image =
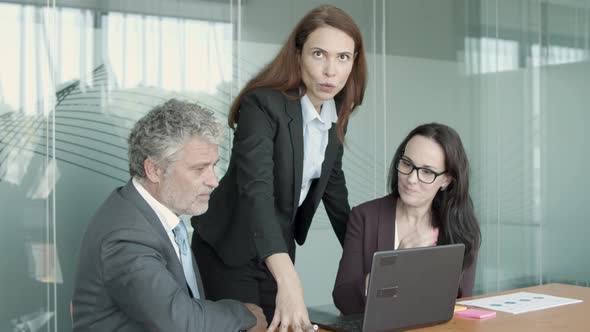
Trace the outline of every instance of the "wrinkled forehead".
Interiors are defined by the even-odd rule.
[[[330,26],[322,26],[313,31],[307,38],[303,46],[304,49],[319,48],[328,52],[336,54],[345,52],[354,53],[355,47],[355,43],[352,37],[349,36],[346,32]]]
[[[177,156],[179,161],[189,165],[193,165],[211,163],[217,162],[219,154],[219,145],[206,138],[198,136],[194,136],[187,139],[180,145]]]

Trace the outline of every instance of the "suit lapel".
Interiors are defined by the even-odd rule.
[[[325,153],[318,185],[315,187],[314,198],[314,202],[318,202],[323,194],[324,189],[329,177],[333,167],[334,161],[336,157],[340,143],[337,136],[337,123],[332,123],[332,125],[328,132],[328,143],[326,147]],[[340,96],[335,96],[336,111],[338,115],[340,112],[341,104],[341,100]]]
[[[162,224],[156,213],[144,199],[139,193],[136,189],[131,180],[130,180],[125,187],[121,190],[121,195],[128,200],[133,203],[143,216],[156,231],[161,238],[163,240],[168,244],[170,250],[174,250],[174,249]]]
[[[206,299],[206,295],[204,289],[202,281],[200,274],[200,271],[195,257],[192,253],[191,255],[194,269],[198,288],[200,296],[200,299]],[[188,289],[188,285],[187,283],[187,287]]]
[[[377,234],[378,240],[378,245],[377,250],[380,251],[386,250],[390,250],[394,249],[395,222],[396,210],[396,201],[391,194],[382,199],[379,205],[378,222],[378,230]]]
[[[335,122],[329,130],[328,135],[328,143],[326,147],[324,158],[322,165],[321,174],[319,179],[317,179],[317,184],[312,186],[310,189],[310,193],[314,203],[314,206],[316,206],[322,196],[331,172],[333,167],[334,162],[338,149],[339,143],[336,132],[336,125]]]
[[[133,184],[131,180],[121,189],[121,194],[124,198],[133,203],[143,216],[158,234],[165,245],[171,252],[171,256],[176,257],[176,253],[168,235],[156,213],[138,192]],[[189,293],[189,289],[184,274],[180,260],[176,260],[175,262],[167,262],[169,269],[171,269],[178,283],[185,286],[185,290]],[[199,272],[193,254],[193,266],[195,267],[197,279],[197,283],[201,292],[202,287]]]
[[[338,148],[339,142],[336,133],[336,123],[333,123],[328,133],[328,143],[326,147],[324,160],[322,164],[321,177],[323,179],[327,179],[331,171]]]
[[[329,131],[329,137],[328,144],[326,148],[325,158],[324,163],[322,166],[322,177],[326,178],[330,174],[327,172],[331,171],[333,163],[337,153],[340,143],[337,134],[337,123],[333,123]],[[337,115],[340,116],[341,106],[342,106],[341,93],[334,98]],[[330,167],[324,167],[328,165]]]
[[[289,123],[289,129],[291,138],[293,154],[294,171],[293,176],[293,211],[296,211],[299,204],[299,199],[301,191],[303,164],[303,123],[300,99],[291,99],[287,98],[286,111],[291,119]]]

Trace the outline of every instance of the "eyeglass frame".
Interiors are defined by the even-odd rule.
[[[400,173],[405,175],[409,175],[416,170],[418,180],[426,184],[431,184],[435,182],[438,177],[448,172],[448,170],[446,170],[441,172],[437,172],[427,167],[419,167],[415,165],[412,161],[403,156],[398,159],[398,160],[396,164],[396,170]],[[424,169],[434,174],[435,176],[432,182],[427,182],[420,178],[419,174],[421,169]],[[412,166],[412,169],[407,173],[402,172],[399,168],[399,164],[403,161],[407,163]]]

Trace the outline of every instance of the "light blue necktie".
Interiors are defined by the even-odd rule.
[[[181,219],[180,222],[172,231],[175,237],[175,241],[178,245],[180,254],[180,258],[186,281],[192,293],[194,298],[198,299],[200,296],[197,284],[195,272],[192,261],[192,256],[190,248],[188,241],[188,233],[183,221]]]

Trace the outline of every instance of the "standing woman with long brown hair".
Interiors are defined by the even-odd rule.
[[[276,57],[251,80],[246,85],[232,104],[229,115],[229,124],[235,131],[231,158],[227,172],[212,195],[207,213],[191,219],[195,230],[192,245],[201,273],[207,298],[212,300],[230,298],[260,305],[271,323],[268,330],[272,331],[280,325],[281,331],[291,327],[293,331],[302,331],[309,323],[301,282],[294,266],[296,240],[299,245],[304,243],[317,207],[321,199],[337,237],[342,245],[346,229],[346,221],[350,210],[344,174],[342,170],[343,141],[350,115],[362,102],[366,85],[367,73],[364,47],[360,30],[349,14],[333,6],[326,5],[315,8],[301,19]]]

